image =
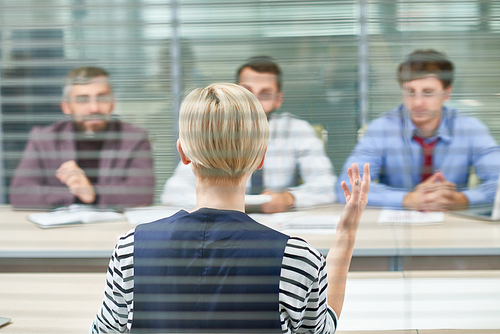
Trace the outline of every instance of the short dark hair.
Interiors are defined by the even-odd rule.
[[[257,72],[262,73],[271,73],[276,75],[276,79],[278,88],[278,91],[282,91],[282,72],[280,68],[274,59],[268,56],[256,56],[248,59],[244,64],[240,66],[237,72],[236,79],[237,83],[241,82],[240,81],[240,75],[243,69],[248,67]]]
[[[436,75],[442,83],[444,88],[446,88],[452,84],[454,77],[454,65],[443,53],[431,49],[427,50],[417,50],[413,52],[406,57],[405,61],[400,64],[398,68],[398,81],[400,84],[417,79],[419,79],[429,75]]]

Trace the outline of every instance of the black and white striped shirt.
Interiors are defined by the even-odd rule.
[[[280,291],[279,295],[280,309],[280,317],[283,333],[335,333],[337,318],[333,310],[327,304],[327,285],[326,262],[323,256],[315,249],[302,239],[290,237],[285,248],[280,277]],[[90,333],[128,332],[131,328],[133,319],[134,258],[134,228],[117,242],[109,264],[103,302],[90,328]]]

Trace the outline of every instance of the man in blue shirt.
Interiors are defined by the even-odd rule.
[[[337,193],[341,194],[340,182],[347,180],[346,169],[353,163],[370,163],[371,178],[380,182],[372,184],[368,205],[403,208],[425,211],[444,211],[493,202],[500,168],[500,150],[484,124],[475,118],[464,115],[454,109],[444,106],[444,102],[451,98],[454,66],[443,54],[432,50],[416,50],[398,67],[398,80],[402,88],[403,104],[370,123],[363,140],[359,142],[345,163],[336,188]],[[482,182],[479,186],[472,188],[467,187],[471,166]]]

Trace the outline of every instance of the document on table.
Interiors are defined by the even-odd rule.
[[[0,317],[0,327],[1,327],[9,323],[10,321],[11,323],[11,319],[9,318],[4,317]]]
[[[287,234],[295,235],[310,234],[335,234],[336,226],[340,216],[336,215],[313,215],[304,211],[298,211],[296,212],[290,212],[270,214],[260,214],[262,213],[250,214],[249,216],[258,222],[269,227]],[[179,208],[155,206],[147,207],[130,208],[125,210],[124,215],[131,225],[135,225],[154,221],[171,216],[179,211]]]
[[[89,206],[77,204],[74,204],[67,207],[62,207],[50,212],[38,213],[29,214],[28,219],[32,222],[43,228],[49,228],[72,224],[89,223],[112,221],[123,221],[125,218],[123,214],[110,210],[102,210]]]
[[[336,230],[336,227],[340,217],[339,215],[330,215],[326,214],[318,215],[309,213],[306,211],[298,211],[296,212],[290,212],[270,214],[249,214],[253,219],[267,226],[286,234],[295,235],[312,235],[310,234],[328,235],[335,234]]]
[[[131,208],[125,210],[124,214],[126,218],[130,224],[135,225],[152,222],[163,218],[171,216],[179,211],[180,209],[170,207],[154,206],[149,207],[145,207]]]
[[[424,212],[409,210],[398,210],[382,209],[379,214],[378,221],[379,224],[392,224],[415,225],[419,225],[438,224],[444,222],[444,212]]]

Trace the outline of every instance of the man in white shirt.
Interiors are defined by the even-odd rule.
[[[330,159],[326,156],[323,143],[317,136],[315,131],[309,123],[289,113],[276,113],[283,103],[282,74],[280,67],[270,57],[260,56],[251,58],[238,69],[236,79],[238,84],[251,92],[260,102],[268,118],[270,131],[270,136],[266,156],[266,160],[261,173],[254,174],[247,187],[247,193],[271,195],[271,201],[261,206],[263,212],[268,213],[284,212],[293,207],[300,208],[328,204],[335,202],[334,186],[336,179]],[[173,175],[166,183],[161,199],[162,204],[177,206],[195,206],[195,179],[190,167],[179,163]]]

